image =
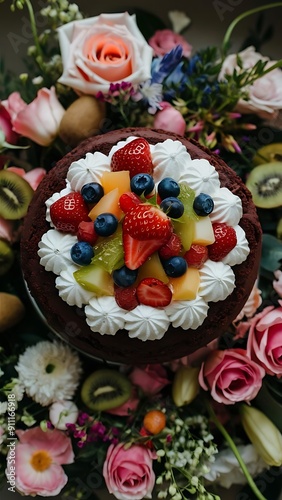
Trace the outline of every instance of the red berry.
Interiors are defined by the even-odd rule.
[[[173,229],[171,221],[167,215],[161,210],[154,206],[147,204],[140,204],[131,209],[125,216],[123,223],[123,232],[137,239],[143,240],[154,239],[158,239],[161,247],[170,238]]]
[[[140,303],[154,307],[165,307],[170,304],[172,297],[172,292],[170,288],[164,283],[162,281],[155,278],[146,278],[141,280],[137,288],[137,297]]]
[[[121,210],[125,213],[126,213],[134,207],[139,204],[142,203],[140,198],[133,192],[126,192],[121,195],[119,199],[119,203]]]
[[[53,223],[56,229],[60,231],[65,232],[76,233],[79,225],[81,221],[89,221],[88,212],[89,214],[89,209],[83,198],[81,194],[77,192],[73,192],[66,195],[56,201],[51,205],[50,210],[50,216]]]
[[[115,286],[115,299],[118,305],[122,308],[129,311],[133,309],[139,305],[136,292],[136,287],[132,286],[128,287],[121,287]]]
[[[151,173],[153,168],[149,142],[142,138],[136,138],[115,152],[112,157],[111,161],[111,165],[112,171],[129,170],[131,178],[138,173]]]
[[[98,239],[98,235],[95,230],[93,221],[89,222],[87,221],[83,221],[79,223],[77,234],[77,238],[79,241],[83,241],[87,242],[93,246],[97,240]]]
[[[189,250],[183,256],[189,266],[199,269],[200,269],[208,258],[208,248],[205,246],[198,244],[192,244]]]
[[[237,242],[237,238],[236,233],[234,228],[224,223],[213,223],[213,229],[215,238],[215,242],[208,246],[208,254],[210,259],[214,261],[220,261],[235,247]]]
[[[173,232],[170,238],[159,250],[159,256],[163,259],[167,259],[174,256],[179,255],[180,251],[181,251],[182,245],[180,237],[174,233]]]
[[[138,269],[152,254],[160,248],[161,243],[158,239],[146,240],[139,240],[135,238],[132,238],[129,234],[123,233],[124,260],[127,267],[132,270]]]

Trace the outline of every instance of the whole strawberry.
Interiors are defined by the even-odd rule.
[[[208,249],[208,255],[211,260],[216,261],[220,261],[236,246],[237,242],[237,237],[234,228],[224,223],[213,223],[213,229],[215,238],[215,242],[207,247]]]
[[[64,232],[75,233],[77,232],[80,222],[90,220],[88,216],[89,209],[83,198],[81,194],[77,192],[73,192],[66,195],[56,201],[51,205],[50,210],[50,215],[52,222],[57,230]]]
[[[131,179],[135,175],[139,173],[151,173],[153,168],[150,147],[149,143],[143,138],[136,138],[115,152],[112,157],[111,162],[111,167],[112,171],[129,170]]]

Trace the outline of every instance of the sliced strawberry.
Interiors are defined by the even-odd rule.
[[[215,242],[208,246],[208,254],[210,259],[214,261],[220,261],[236,246],[237,242],[237,237],[234,228],[224,223],[215,223],[211,226],[213,226],[213,230],[215,238]]]
[[[142,240],[155,239],[159,239],[159,249],[170,238],[173,230],[172,224],[170,219],[163,211],[152,205],[148,204],[140,204],[131,209],[125,216],[123,223],[123,232],[129,234],[134,238]]]
[[[162,281],[155,278],[146,278],[141,280],[137,288],[137,297],[140,303],[154,307],[165,307],[170,304],[172,297],[172,292],[170,288],[164,283]]]
[[[139,240],[130,236],[129,234],[123,233],[124,260],[127,267],[132,270],[138,269],[153,253],[159,249],[162,244],[159,239],[143,240]]]
[[[89,222],[87,221],[83,221],[79,223],[79,224],[77,232],[77,239],[80,241],[88,242],[89,244],[93,246],[97,240],[98,239],[98,235],[95,230],[93,221]]]
[[[138,173],[151,173],[153,168],[149,142],[142,138],[136,138],[115,152],[112,157],[111,162],[111,167],[112,171],[129,170],[131,178]]]
[[[159,255],[161,259],[167,259],[171,257],[179,255],[180,251],[181,251],[182,245],[180,237],[177,234],[173,233],[172,234],[170,238],[159,250]]]
[[[119,199],[119,204],[121,209],[125,214],[129,211],[134,207],[142,202],[138,195],[133,192],[126,192],[121,195]]]
[[[189,250],[183,256],[189,266],[199,269],[200,269],[208,258],[208,248],[205,246],[198,244],[192,244]]]
[[[122,308],[127,310],[131,310],[138,306],[139,304],[137,297],[136,291],[136,287],[132,286],[128,287],[121,287],[115,286],[114,291],[115,289],[115,299],[118,305]]]
[[[66,195],[59,199],[51,205],[50,210],[50,216],[53,223],[56,229],[60,231],[65,232],[76,233],[79,225],[81,221],[88,221],[90,220],[88,216],[89,208],[85,202],[81,194],[77,192],[73,192]]]

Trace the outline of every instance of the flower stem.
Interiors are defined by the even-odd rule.
[[[250,15],[272,8],[277,7],[282,7],[282,2],[275,2],[277,3],[272,3],[251,9],[237,16],[229,26],[225,34],[223,41],[222,48],[223,58],[225,57],[229,46],[229,43],[231,35],[234,29],[239,22]]]
[[[25,0],[25,3],[27,7],[29,14],[30,21],[31,27],[34,43],[36,47],[39,58],[43,60],[43,56],[39,41],[36,24],[33,7],[31,2],[29,1],[31,0]],[[38,63],[41,68],[41,64],[39,61]]]
[[[220,422],[210,404],[207,401],[207,409],[209,413],[211,421],[214,423],[225,439],[230,447],[230,448],[234,454],[249,485],[253,492],[256,496],[258,500],[267,500],[258,489],[254,481],[249,472],[247,467],[240,454],[236,445],[230,435],[225,428]]]

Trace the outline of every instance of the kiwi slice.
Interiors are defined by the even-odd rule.
[[[273,143],[262,147],[262,148],[258,149],[253,159],[253,161],[254,165],[258,165],[267,163],[272,162],[282,162],[282,143]]]
[[[14,253],[10,245],[6,241],[2,240],[0,240],[0,276],[1,276],[8,272],[12,265],[13,265],[14,259]]]
[[[33,196],[34,191],[33,190],[27,181],[12,171],[2,170],[0,173],[0,216],[9,220],[15,220],[20,219],[26,215],[29,204]]]
[[[127,401],[131,394],[132,385],[125,375],[110,369],[102,369],[94,372],[85,379],[81,389],[81,398],[85,405],[92,410],[97,411],[103,411],[115,408],[121,405]]]
[[[258,207],[263,208],[274,208],[282,205],[282,162],[270,162],[256,167],[251,171],[247,179],[246,184],[252,195],[254,204]]]

